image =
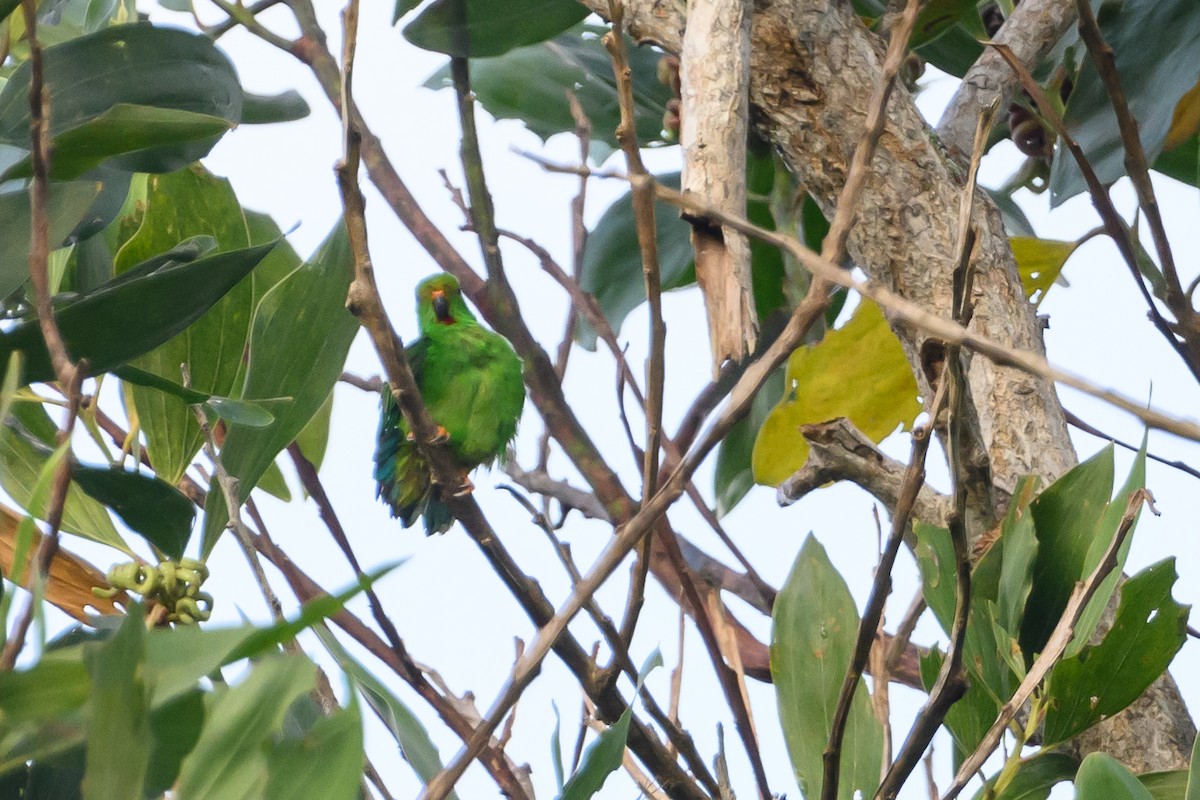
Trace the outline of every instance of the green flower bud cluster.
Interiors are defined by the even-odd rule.
[[[210,573],[203,562],[189,558],[182,558],[178,561],[163,561],[155,567],[142,563],[132,562],[116,565],[107,574],[106,579],[111,588],[105,589],[93,588],[93,593],[100,597],[112,598],[122,590],[139,594],[147,600],[152,600],[167,609],[167,621],[179,624],[194,624],[208,620],[211,615],[213,597],[199,589]]]

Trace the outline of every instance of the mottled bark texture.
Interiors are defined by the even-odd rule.
[[[724,212],[744,214],[747,192],[745,183],[751,20],[750,0],[690,0],[688,7],[688,21],[681,52],[681,143],[683,151],[682,190],[700,196]],[[728,228],[712,225],[703,220],[690,220],[693,224],[692,234],[697,280],[705,299],[715,376],[724,360],[739,361],[753,351],[757,337],[757,319],[753,302],[749,244],[745,236]]]
[[[862,133],[868,100],[879,79],[884,44],[862,26],[848,3],[835,0],[760,0],[755,7],[752,31],[750,100],[752,124],[771,142],[825,210],[831,213],[855,144]],[[964,175],[956,159],[941,148],[904,90],[896,89],[889,107],[889,123],[876,155],[849,245],[852,258],[872,277],[934,312],[949,317],[957,208]],[[1047,382],[974,356],[969,367],[970,412],[986,462],[973,467],[989,470],[999,508],[1021,474],[1032,473],[1053,481],[1077,462],[1054,387]],[[1042,337],[1031,305],[1026,301],[998,211],[982,192],[977,196],[973,221],[978,230],[973,327],[996,342],[1041,353]],[[1100,748],[1139,772],[1186,766],[1195,729],[1172,680],[1166,675],[1131,708],[1085,735],[1078,743],[1087,751]],[[685,21],[682,0],[629,1],[628,30],[634,36],[678,53]],[[921,332],[901,327],[896,330],[920,382],[925,386],[919,358],[926,337]],[[602,15],[604,0],[584,0]],[[966,107],[957,112],[974,122],[974,113]]]

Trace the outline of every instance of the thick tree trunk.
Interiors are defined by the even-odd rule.
[[[879,80],[883,43],[863,27],[848,3],[835,0],[759,0],[751,29],[751,121],[776,148],[815,199],[829,212],[842,185],[850,156],[861,134],[869,99]],[[849,243],[851,257],[873,278],[936,313],[949,317],[958,207],[964,174],[955,157],[942,149],[915,108],[910,95],[898,87],[891,98],[888,126],[879,144]],[[1032,473],[1053,481],[1077,462],[1053,384],[974,356],[967,373],[978,448],[976,470],[989,470],[996,508],[1002,506],[1019,476]],[[1011,347],[1043,352],[1041,332],[1032,307],[1025,298],[998,211],[982,191],[976,198],[973,222],[978,232],[973,327],[993,340]],[[1196,731],[1169,675],[1126,712],[1090,733],[1083,746],[1108,752],[1138,772],[1185,766]],[[630,3],[626,19],[631,34],[678,53],[684,21],[681,2],[646,0]],[[921,332],[899,326],[896,331],[921,382],[920,354],[926,336]],[[605,0],[585,0],[590,7],[603,15]]]

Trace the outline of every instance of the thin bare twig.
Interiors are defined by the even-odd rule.
[[[56,321],[50,293],[49,263],[50,241],[48,202],[51,151],[49,132],[50,118],[49,93],[44,81],[44,57],[37,30],[37,0],[21,0],[29,56],[30,74],[29,106],[32,176],[30,186],[31,222],[29,260],[30,279],[34,292],[34,305],[40,328],[59,386],[66,396],[67,410],[65,423],[59,437],[60,445],[69,441],[79,414],[83,380],[87,371],[86,361],[77,364],[72,361]],[[59,531],[70,481],[71,456],[68,452],[56,468],[45,513],[48,530],[41,540],[34,557],[35,568],[27,577],[29,588],[45,579],[59,545]],[[0,672],[12,669],[21,650],[35,614],[36,592],[31,592],[0,653]]]

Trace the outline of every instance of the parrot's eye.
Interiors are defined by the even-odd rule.
[[[453,324],[455,321],[450,312],[448,301],[443,290],[438,289],[433,291],[432,296],[432,302],[436,317],[438,322],[444,324]]]

